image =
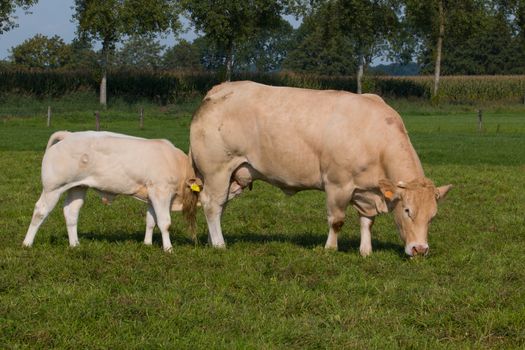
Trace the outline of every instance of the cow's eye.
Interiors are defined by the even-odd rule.
[[[407,208],[404,208],[405,215],[409,218],[412,219],[412,215],[410,209],[406,207]]]

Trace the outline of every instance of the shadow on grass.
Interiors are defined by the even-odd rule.
[[[310,249],[317,247],[324,247],[326,239],[326,237],[321,235],[310,233],[306,233],[290,235],[286,235],[277,233],[268,234],[252,233],[247,233],[242,235],[230,236],[226,236],[225,239],[227,245],[234,245],[238,243],[266,243],[275,242],[288,243]],[[405,256],[403,245],[372,239],[372,246],[374,251],[392,251],[401,257]],[[340,238],[338,244],[338,250],[342,252],[359,252],[360,239],[356,238]],[[199,244],[206,244],[208,239],[199,237]]]
[[[267,234],[253,233],[247,233],[233,236],[226,235],[225,239],[227,246],[232,246],[242,243],[253,243],[262,244],[275,242],[292,244],[301,247],[311,249],[318,247],[324,247],[325,241],[325,237],[321,235],[310,233],[287,235],[276,233]],[[112,243],[119,242],[133,242],[142,243],[144,239],[144,231],[138,231],[131,233],[123,231],[117,231],[110,234],[106,234],[98,232],[89,232],[79,233],[79,239],[82,240],[100,241]],[[403,245],[372,239],[372,246],[374,251],[390,251],[394,252],[401,257],[405,257]],[[339,238],[338,250],[346,253],[359,251],[360,240],[357,238]],[[170,238],[173,245],[194,245],[193,239],[179,232],[170,234]],[[160,232],[155,232],[153,236],[153,245],[162,246],[162,240]],[[202,234],[198,236],[198,246],[204,246],[208,244],[207,236]]]
[[[132,233],[124,231],[116,231],[108,234],[97,232],[79,232],[79,240],[94,241],[98,241],[111,243],[122,242],[134,242],[143,243],[145,234],[144,231],[137,231]],[[173,245],[195,245],[192,239],[179,233],[170,233],[170,239]],[[153,245],[162,246],[162,238],[160,232],[154,232],[153,237]]]

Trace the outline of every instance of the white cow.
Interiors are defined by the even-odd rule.
[[[97,190],[105,203],[111,202],[117,194],[129,195],[148,203],[144,244],[152,245],[152,234],[156,223],[162,234],[163,247],[166,252],[172,249],[168,230],[171,223],[170,208],[175,211],[181,210],[193,229],[195,221],[195,209],[201,182],[197,179],[185,153],[175,147],[167,140],[150,140],[116,133],[87,131],[83,132],[57,131],[50,137],[42,163],[42,179],[43,191],[35,206],[31,223],[23,242],[23,246],[31,246],[39,227],[55,206],[63,192],[67,192],[64,209],[70,246],[78,246],[77,224],[79,211],[84,202],[86,192],[89,187]]]
[[[430,220],[436,215],[438,202],[444,198],[450,189],[450,185],[436,187],[425,175],[419,159],[410,141],[401,117],[377,95],[360,95],[339,91],[324,91],[283,87],[273,87],[245,81],[226,83],[216,86],[209,91],[193,118],[190,129],[191,158],[198,174],[203,179],[204,188],[200,198],[208,224],[210,239],[215,247],[225,247],[221,226],[221,216],[227,201],[257,180],[263,180],[278,187],[288,194],[309,189],[326,191],[329,231],[326,248],[337,249],[337,239],[345,219],[346,208],[351,205],[359,212],[361,227],[360,253],[365,256],[371,253],[371,228],[376,215],[392,211],[408,255],[426,255],[429,249],[427,238]]]

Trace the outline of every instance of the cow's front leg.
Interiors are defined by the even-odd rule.
[[[77,246],[79,243],[77,228],[78,222],[79,212],[84,203],[87,188],[83,187],[75,187],[68,190],[66,198],[64,202],[63,211],[66,222],[69,241],[70,246],[73,247]]]
[[[328,237],[325,246],[326,249],[338,250],[338,235],[344,223],[345,217],[345,212],[349,202],[350,201],[351,191],[346,191],[340,187],[331,185],[325,188],[327,196],[327,207],[329,230]]]
[[[365,257],[371,254],[372,250],[371,237],[371,228],[374,222],[374,217],[360,216],[360,231],[361,235],[360,250],[360,254]]]

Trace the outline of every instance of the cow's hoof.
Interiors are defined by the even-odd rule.
[[[169,248],[164,248],[164,252],[169,253],[169,254],[173,253],[173,248],[171,247],[167,247]]]

